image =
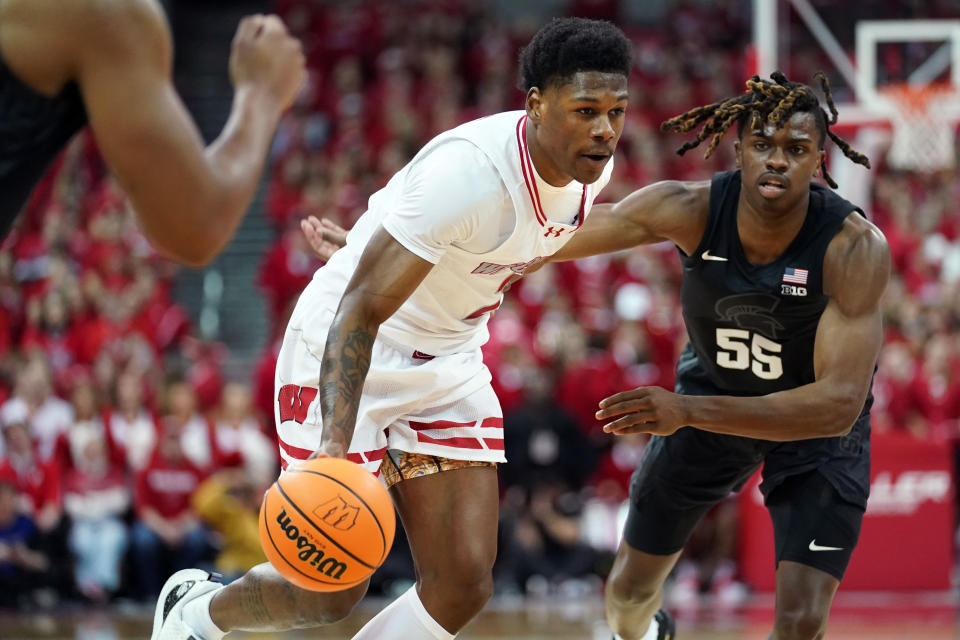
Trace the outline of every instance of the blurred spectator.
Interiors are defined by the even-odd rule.
[[[3,435],[6,448],[6,459],[0,466],[0,473],[12,478],[24,501],[22,508],[32,516],[40,531],[47,533],[56,530],[61,523],[62,515],[61,474],[56,462],[52,460],[44,461],[39,459],[27,428],[25,414],[15,415],[8,411],[4,418]]]
[[[675,578],[666,596],[672,607],[694,611],[706,603],[702,597],[709,592],[711,596],[709,604],[716,611],[732,610],[744,604],[748,594],[745,585],[736,580],[735,552],[737,525],[737,500],[733,496],[719,503],[702,519],[693,532],[674,571]]]
[[[54,395],[48,367],[42,358],[33,357],[29,359],[18,373],[13,396],[0,409],[0,420],[5,424],[12,422],[21,422],[27,425],[31,439],[36,443],[38,456],[42,460],[49,460],[54,453],[58,439],[69,429],[73,419],[72,410],[68,403]]]
[[[176,435],[180,440],[182,451],[192,465],[207,472],[217,460],[212,422],[197,410],[196,395],[191,385],[185,382],[174,382],[167,387],[165,400],[166,412],[162,421],[162,428],[167,433]]]
[[[115,385],[115,409],[107,412],[106,421],[107,429],[110,438],[121,451],[128,468],[135,472],[142,470],[147,465],[156,445],[158,428],[154,416],[146,408],[143,398],[143,380],[139,375],[132,373],[123,373],[117,379]]]
[[[69,430],[60,436],[57,442],[55,454],[56,463],[62,473],[73,470],[77,459],[76,454],[79,450],[77,442],[83,442],[92,437],[102,441],[111,459],[111,464],[122,463],[121,453],[114,444],[104,422],[97,391],[90,376],[81,375],[75,379],[70,393],[72,421]]]
[[[915,422],[916,411],[910,392],[910,383],[914,375],[914,365],[909,345],[903,341],[887,342],[882,349],[873,387],[874,401],[871,423],[873,433],[881,433],[896,430],[908,429],[911,422]]]
[[[186,336],[180,343],[180,352],[185,358],[186,371],[183,380],[188,383],[193,393],[193,399],[194,409],[199,412],[205,414],[215,409],[221,398],[224,382],[222,371],[223,361],[227,355],[227,350],[223,344],[213,341],[200,339],[193,336]]]
[[[505,525],[507,531],[504,536],[510,547],[502,553],[509,561],[504,569],[511,573],[516,586],[528,595],[545,596],[562,592],[569,596],[582,597],[594,591],[594,587],[580,579],[591,574],[597,560],[596,551],[583,541],[579,520],[582,504],[577,494],[567,491],[560,482],[534,484],[527,499],[523,498],[524,491],[517,487],[506,496]]]
[[[35,351],[39,353],[55,374],[63,371],[76,361],[76,336],[71,323],[70,313],[64,296],[59,290],[55,289],[48,292],[41,300],[35,299],[28,306],[28,323],[21,339],[21,346],[26,352]]]
[[[208,553],[207,533],[199,523],[191,506],[191,497],[203,478],[204,473],[185,456],[178,431],[167,429],[162,433],[150,462],[137,476],[135,504],[136,520],[133,526],[131,543],[133,561],[138,577],[141,596],[148,600],[159,594],[164,577],[176,570],[197,565]]]
[[[220,471],[206,479],[195,491],[192,500],[193,509],[217,535],[219,543],[215,564],[217,570],[229,581],[242,575],[252,567],[267,561],[260,543],[258,519],[263,485],[256,481],[242,468],[233,468]]]
[[[267,431],[272,442],[276,442],[275,418],[274,414],[276,401],[274,393],[275,377],[275,369],[282,341],[282,332],[280,336],[268,342],[255,365],[251,383],[252,391],[252,401],[259,416],[268,426]]]
[[[251,395],[248,387],[235,383],[227,385],[224,391],[218,418],[215,422],[214,436],[215,444],[221,458],[220,465],[240,465],[245,473],[256,486],[266,488],[275,478],[279,470],[279,462],[276,448],[272,440],[265,435],[259,421],[253,416]]]
[[[556,483],[570,491],[581,487],[594,468],[596,455],[589,442],[573,420],[553,399],[552,377],[549,371],[542,369],[533,371],[526,378],[526,391],[524,403],[504,417],[504,432],[509,435],[505,442],[508,464],[501,466],[501,479],[506,486]]]
[[[76,560],[76,583],[81,594],[95,602],[104,602],[120,588],[120,566],[128,543],[128,531],[123,518],[129,506],[130,494],[123,469],[109,456],[108,440],[94,429],[75,427],[70,436],[70,456],[72,463],[64,481],[64,507],[70,518],[69,544]]]
[[[321,263],[313,253],[299,226],[299,216],[294,216],[280,237],[263,257],[258,270],[257,283],[267,298],[271,312],[271,327],[282,329],[284,325],[278,325],[278,320],[284,316],[285,309],[295,302]]]
[[[6,448],[6,460],[0,464],[0,476],[11,479],[22,502],[20,509],[29,516],[36,528],[33,546],[51,561],[45,577],[46,583],[54,588],[57,596],[66,596],[71,594],[73,586],[73,561],[67,544],[68,524],[63,514],[61,480],[61,473],[55,459],[41,460],[37,454],[26,425],[27,416],[23,413],[16,417],[8,412],[2,429]]]
[[[589,484],[598,489],[608,484],[604,492],[608,495],[618,496],[621,501],[628,496],[630,479],[634,471],[640,463],[649,441],[649,434],[639,433],[617,436],[610,439],[610,444],[603,452],[594,468],[594,472]]]
[[[15,480],[11,475],[0,471],[0,609],[16,607],[21,608],[28,604],[28,599],[37,588],[47,585],[46,573],[51,563],[46,556],[29,546],[35,537],[36,529],[32,520],[18,509],[19,494],[17,490]]]
[[[942,442],[960,440],[960,429],[957,424],[960,419],[960,382],[952,339],[947,333],[931,336],[925,346],[921,363],[915,369],[909,388],[916,408],[923,420],[923,431],[916,434],[920,437],[934,439]]]

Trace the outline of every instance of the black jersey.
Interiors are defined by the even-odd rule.
[[[737,211],[741,186],[740,171],[717,173],[712,180],[706,229],[700,244],[690,257],[681,253],[683,266],[682,309],[690,340],[677,363],[676,392],[691,395],[757,396],[793,388],[814,382],[814,343],[820,317],[828,302],[822,288],[822,267],[826,249],[850,213],[863,211],[826,188],[812,183],[808,212],[800,231],[785,251],[771,263],[757,266],[748,262],[740,241],[737,224]],[[791,474],[818,468],[848,500],[864,504],[869,490],[869,412],[873,397],[869,393],[858,421],[846,436],[777,443],[766,455],[765,493]]]
[[[76,83],[69,83],[57,96],[49,97],[38,93],[18,79],[0,56],[0,240],[8,234],[14,220],[28,200],[30,195],[52,161],[73,135],[87,123],[86,112]]]
[[[712,180],[706,229],[700,244],[693,255],[683,257],[682,309],[690,342],[678,366],[678,379],[696,383],[705,382],[723,394],[744,396],[761,395],[793,388],[814,382],[814,342],[819,321],[828,301],[822,286],[822,266],[827,247],[840,229],[845,217],[859,208],[817,184],[812,185],[808,212],[801,228],[792,242],[776,260],[764,265],[754,265],[748,262],[740,241],[737,225],[737,210],[741,185],[740,171],[717,173]]]

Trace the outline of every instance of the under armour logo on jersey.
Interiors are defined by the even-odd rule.
[[[565,229],[561,228],[556,228],[552,226],[546,230],[543,237],[550,237],[551,234],[553,234],[553,237],[559,237]]]

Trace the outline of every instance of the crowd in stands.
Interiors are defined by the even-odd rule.
[[[279,130],[272,154],[265,210],[278,238],[263,257],[256,284],[266,299],[272,332],[250,381],[226,382],[219,369],[226,349],[198,338],[187,312],[170,297],[175,268],[152,251],[132,221],[89,136],[78,138],[41,186],[0,257],[0,607],[42,605],[63,596],[101,603],[119,595],[149,601],[171,569],[203,562],[233,576],[264,559],[255,538],[258,497],[278,471],[273,425],[273,368],[287,315],[319,264],[297,227],[304,215],[327,216],[348,229],[364,210],[366,199],[435,134],[474,117],[523,105],[514,77],[516,53],[538,24],[504,24],[477,3],[431,0],[412,12],[406,3],[337,3],[278,0],[276,9],[304,43],[310,66],[310,82]],[[675,247],[658,246],[545,267],[517,283],[492,319],[485,353],[505,414],[508,464],[502,467],[502,536],[498,578],[501,590],[535,594],[595,590],[616,549],[629,477],[645,448],[645,436],[609,437],[592,417],[601,397],[643,384],[672,388],[674,363],[685,336],[679,305],[680,266]],[[955,170],[923,175],[891,171],[877,158],[873,212],[891,244],[896,269],[885,302],[886,342],[875,384],[874,430],[902,432],[951,444],[960,439],[960,209],[960,183]],[[655,179],[702,179],[732,166],[731,141],[705,162],[699,153],[674,155],[681,141],[657,132],[660,120],[742,90],[748,23],[732,2],[699,9],[679,2],[660,30],[624,26],[637,45],[628,120],[604,198],[612,201]],[[709,519],[707,560],[719,598],[735,585],[728,507]],[[615,17],[616,1],[576,0],[570,12],[593,17]],[[400,552],[378,573],[385,581],[411,579],[409,558]]]
[[[198,338],[187,312],[170,298],[175,267],[154,253],[136,227],[119,190],[107,174],[91,136],[83,135],[72,144],[38,189],[0,256],[0,606],[50,605],[65,597],[102,603],[118,595],[146,600],[155,595],[172,567],[207,562],[232,575],[244,570],[229,555],[246,542],[229,539],[239,528],[225,525],[223,512],[227,496],[241,502],[256,522],[255,495],[277,475],[276,444],[263,415],[255,410],[248,384],[226,383],[221,372],[223,347]]]

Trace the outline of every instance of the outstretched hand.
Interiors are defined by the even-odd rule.
[[[657,435],[670,435],[687,424],[685,401],[685,397],[668,391],[660,387],[638,387],[638,388],[616,394],[599,402],[600,410],[595,413],[598,420],[608,420],[618,416],[622,416],[603,425],[603,432],[619,435],[638,433],[649,433]]]
[[[328,219],[317,219],[314,215],[301,220],[300,226],[303,233],[314,252],[322,260],[327,261],[341,248],[346,244],[347,231]]]

